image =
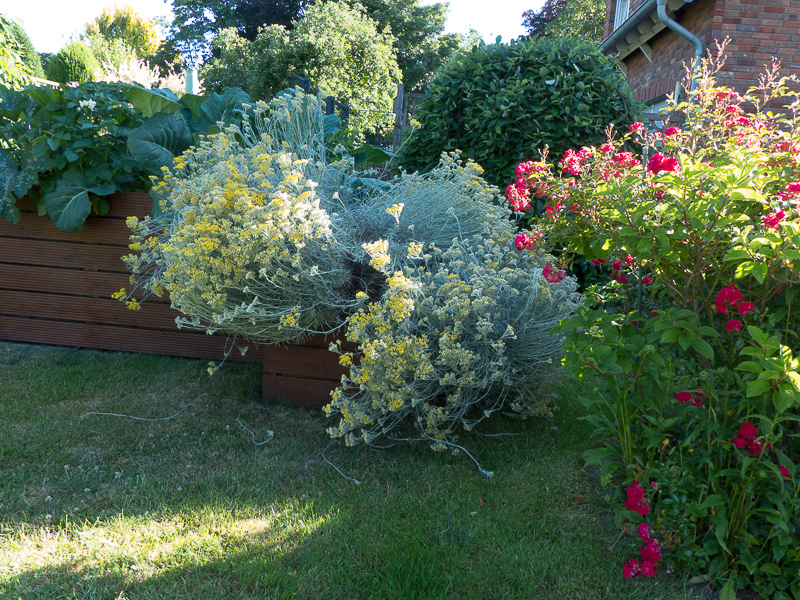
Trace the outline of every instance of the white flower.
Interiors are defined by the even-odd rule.
[[[94,110],[96,106],[96,101],[89,99],[91,100],[80,100],[78,105],[82,108],[88,107],[90,111]]]

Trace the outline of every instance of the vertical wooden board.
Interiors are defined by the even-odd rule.
[[[340,381],[342,375],[346,374],[350,371],[339,364],[339,355],[331,352],[324,348],[300,346],[283,346],[271,345],[264,348],[264,372],[293,377],[302,377],[314,379],[325,379],[335,381]]]
[[[332,391],[338,386],[338,382],[315,379],[309,379],[279,376],[265,373],[263,379],[262,398],[268,402],[287,402],[294,405],[321,408],[330,403]]]

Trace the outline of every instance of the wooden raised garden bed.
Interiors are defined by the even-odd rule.
[[[137,311],[130,310],[122,303],[111,298],[112,294],[129,285],[129,272],[120,258],[128,253],[129,231],[125,222],[128,216],[145,217],[150,211],[152,199],[145,193],[123,193],[109,197],[110,211],[105,217],[89,217],[81,230],[69,233],[61,231],[46,217],[37,216],[35,207],[26,199],[19,201],[20,221],[15,225],[0,218],[0,340],[18,342],[51,344],[104,350],[151,353],[196,358],[221,359],[225,353],[225,337],[209,336],[202,332],[178,329],[174,320],[180,313],[170,307],[168,299],[151,298]],[[235,351],[230,354],[230,359],[240,359]]]
[[[69,233],[58,230],[48,218],[38,216],[35,207],[26,199],[19,201],[20,221],[15,225],[0,218],[0,341],[48,344],[103,350],[151,353],[182,357],[220,360],[225,356],[226,338],[220,335],[208,335],[201,331],[178,329],[174,319],[181,314],[170,307],[169,300],[151,297],[135,312],[110,296],[123,287],[129,287],[129,272],[120,258],[129,252],[129,231],[125,222],[128,216],[145,217],[150,211],[153,200],[145,193],[123,193],[109,197],[110,211],[105,217],[89,217],[81,230]],[[338,355],[327,351],[329,340],[319,336],[300,344],[264,347],[263,395],[265,399],[319,407],[329,403],[331,393],[347,369],[338,365]],[[227,360],[261,360],[261,356],[252,349],[243,357],[234,348]]]
[[[340,384],[341,376],[348,373],[349,369],[339,364],[339,355],[326,349],[336,337],[316,335],[301,343],[282,346],[265,346],[264,352],[263,394],[265,398],[313,407],[322,407],[330,402],[330,393]],[[342,341],[342,351],[353,351],[357,346],[350,342]]]

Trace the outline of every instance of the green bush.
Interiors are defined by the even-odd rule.
[[[603,142],[605,129],[611,124],[621,125],[635,121],[637,106],[622,75],[615,67],[612,59],[605,56],[588,41],[568,38],[515,40],[508,44],[480,44],[453,57],[436,75],[416,116],[422,125],[408,141],[400,164],[406,170],[427,171],[436,165],[442,152],[459,151],[485,168],[485,178],[492,184],[505,187],[514,177],[514,169],[519,162],[539,157],[539,152],[549,145],[550,155],[560,157],[564,150]]]
[[[89,47],[80,42],[73,42],[61,50],[51,61],[47,70],[47,78],[60,83],[76,82],[80,83],[93,80],[100,68],[100,65]]]

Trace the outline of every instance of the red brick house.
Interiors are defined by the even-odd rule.
[[[685,80],[684,63],[693,64],[697,52],[715,48],[715,41],[732,38],[726,50],[727,59],[725,67],[717,76],[717,83],[742,92],[755,83],[765,64],[776,57],[781,60],[786,74],[800,71],[800,0],[607,0],[603,39],[599,48],[606,54],[616,55],[636,98],[645,102],[651,111],[664,105],[667,94],[676,91],[676,84]],[[682,35],[672,29],[676,24],[683,29]],[[664,5],[660,19],[658,4]]]

